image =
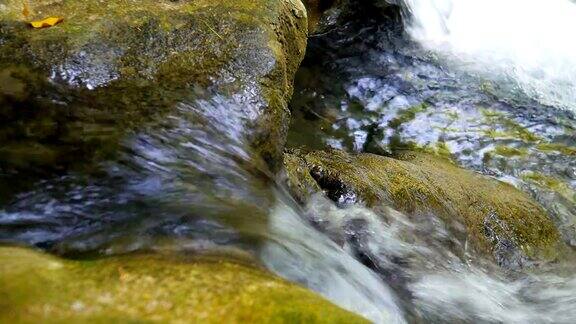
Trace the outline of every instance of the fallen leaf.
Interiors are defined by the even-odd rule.
[[[30,25],[34,28],[43,28],[55,26],[57,24],[63,21],[63,18],[59,17],[48,17],[50,18],[42,19],[44,20],[30,22]]]

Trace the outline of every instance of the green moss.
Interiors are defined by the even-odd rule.
[[[503,113],[498,111],[485,108],[480,108],[480,111],[483,116],[487,118],[504,118],[505,116]]]
[[[398,111],[398,116],[389,122],[388,126],[392,128],[397,128],[406,123],[415,119],[416,115],[425,111],[429,106],[425,103],[421,103],[421,104],[410,107],[404,110]]]
[[[440,156],[447,159],[452,159],[452,153],[449,148],[445,142],[437,142],[435,146],[435,147],[430,150],[430,153]]]
[[[501,112],[485,109],[481,109],[481,112],[485,118],[485,123],[496,128],[492,128],[484,131],[485,135],[491,138],[506,139],[516,139],[530,143],[539,141],[542,139]]]
[[[302,154],[300,150],[290,150],[289,153],[284,155],[284,167],[286,174],[286,182],[292,194],[297,201],[303,204],[306,203],[313,193],[321,191],[321,188],[310,174],[310,170],[305,160],[300,155]]]
[[[501,156],[508,157],[525,156],[528,152],[526,148],[516,148],[508,146],[500,145],[499,145],[495,147],[494,153]]]
[[[576,156],[576,147],[569,146],[561,144],[551,143],[540,143],[535,147],[539,150],[545,152],[559,152],[565,155],[574,156]]]
[[[338,183],[342,186],[353,189],[363,203],[370,207],[377,207],[382,204],[390,204],[398,210],[411,214],[433,213],[443,218],[448,222],[458,221],[466,224],[469,239],[478,250],[490,254],[495,244],[485,235],[485,223],[490,215],[497,215],[498,219],[506,225],[506,229],[498,229],[498,235],[510,239],[528,256],[536,259],[553,260],[558,253],[557,247],[562,245],[558,231],[543,209],[529,197],[510,185],[457,167],[450,160],[416,152],[397,152],[396,159],[368,154],[350,155],[340,151],[333,150],[328,152],[319,151],[306,153],[300,152],[290,152],[285,158],[294,160],[296,154],[301,160],[300,165],[305,167],[302,172],[290,172],[299,173],[299,177],[291,176],[292,185],[314,188],[302,181],[311,170],[320,170],[321,176],[329,182]]]
[[[405,151],[407,150],[417,152],[421,152],[434,155],[450,160],[454,157],[448,146],[445,142],[437,142],[433,145],[419,145],[412,141],[402,141],[399,136],[392,136],[389,145],[392,152],[401,151]]]
[[[16,157],[0,162],[0,168],[12,174],[22,171],[51,172],[106,158],[112,158],[122,137],[148,123],[162,118],[179,104],[213,94],[251,96],[249,104],[259,106],[259,115],[248,117],[256,121],[245,132],[257,153],[261,154],[275,170],[280,162],[290,114],[285,105],[292,93],[292,79],[304,54],[307,34],[305,9],[299,1],[208,0],[186,1],[155,0],[131,1],[84,1],[76,0],[56,1],[48,0],[30,1],[30,16],[24,17],[22,13],[23,1],[8,0],[3,2],[0,16],[0,117],[7,126],[0,130],[0,147],[13,147],[20,143],[30,143],[55,150],[50,159],[39,165],[32,155],[29,162],[25,154],[11,154]],[[29,28],[27,21],[60,15],[65,20],[56,26],[43,29]],[[210,89],[204,93],[198,89]]]
[[[521,175],[523,180],[529,182],[537,184],[539,186],[558,193],[559,194],[569,201],[576,204],[576,192],[569,187],[566,183],[556,178],[549,176],[544,175],[540,173],[534,172],[526,172]]]
[[[509,134],[505,132],[496,130],[494,129],[490,129],[483,131],[484,135],[485,135],[490,138],[494,139],[501,138],[507,138]]]
[[[437,142],[433,145],[419,145],[411,141],[406,142],[398,143],[392,146],[392,152],[410,150],[408,151],[420,152],[433,155],[450,160],[453,158],[452,153],[449,148],[445,142]]]
[[[265,271],[238,262],[208,258],[182,258],[154,255],[137,255],[89,261],[67,261],[21,248],[1,247],[0,255],[0,321],[9,323],[42,321],[58,323],[73,322],[135,322],[152,321],[156,322],[253,323],[366,323],[363,319],[339,308],[307,290],[273,276]]]
[[[491,82],[487,81],[485,81],[481,83],[479,87],[481,91],[485,92],[485,93],[493,95],[495,91],[494,86]]]
[[[521,139],[526,142],[535,142],[541,140],[541,138],[535,134],[529,131],[525,128],[514,122],[509,120],[507,120],[505,124],[516,137]]]

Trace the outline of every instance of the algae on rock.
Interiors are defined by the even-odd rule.
[[[288,1],[265,0],[125,1],[106,1],[102,2],[71,0],[60,1],[42,0],[32,2],[29,16],[22,15],[22,1],[7,0],[0,3],[0,114],[1,120],[0,137],[3,159],[0,166],[7,173],[20,170],[37,171],[65,168],[79,161],[112,156],[120,137],[147,121],[173,110],[178,103],[193,100],[197,89],[235,98],[255,108],[256,112],[248,111],[240,122],[246,124],[246,138],[273,168],[279,164],[290,113],[285,105],[292,92],[292,79],[305,51],[307,31],[306,11],[300,0]],[[33,30],[26,22],[52,15],[63,17],[65,22],[50,28]],[[40,146],[36,158],[25,151]]]
[[[371,207],[387,204],[407,214],[424,214],[431,213],[440,217],[449,223],[454,222],[465,224],[468,238],[481,253],[492,255],[500,265],[522,264],[525,257],[537,260],[554,260],[563,248],[558,231],[543,209],[528,196],[510,185],[455,166],[449,160],[422,153],[408,152],[399,153],[395,158],[366,154],[351,155],[339,150],[305,152],[293,150],[285,154],[285,164],[289,180],[289,186],[297,200],[305,202],[310,193],[322,191],[341,206],[359,202]]]
[[[228,323],[367,323],[363,318],[341,309],[306,289],[287,282],[259,269],[233,261],[217,260],[206,258],[185,260],[181,257],[152,255],[138,255],[86,261],[70,261],[15,247],[0,247],[0,321],[13,323],[38,321],[59,322],[138,322],[142,321]]]

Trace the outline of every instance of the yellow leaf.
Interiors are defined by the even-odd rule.
[[[63,18],[59,17],[48,17],[50,18],[42,19],[44,20],[30,22],[30,25],[35,28],[40,28],[51,27],[63,21]]]

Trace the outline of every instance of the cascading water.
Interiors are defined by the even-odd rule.
[[[403,22],[394,11],[386,19],[370,16],[376,10],[360,11],[354,20],[315,36],[310,44],[307,58],[297,78],[295,99],[292,104],[295,119],[288,146],[322,149],[326,146],[349,151],[388,154],[398,148],[422,149],[451,157],[458,164],[510,183],[530,194],[546,208],[570,246],[576,242],[576,162],[573,151],[576,144],[576,119],[573,113],[576,104],[574,63],[576,56],[570,37],[574,4],[567,1],[540,3],[533,1],[391,1],[403,7]],[[338,208],[322,197],[311,202],[306,213],[334,241],[377,273],[394,291],[409,323],[572,323],[576,317],[576,288],[572,262],[535,269],[503,270],[492,264],[479,262],[465,243],[459,242],[441,220],[433,215],[414,219],[389,208],[383,215],[361,207]]]
[[[0,243],[24,243],[68,255],[113,255],[145,250],[164,252],[221,254],[257,260],[276,274],[315,290],[334,303],[378,323],[405,323],[401,309],[397,304],[395,295],[377,275],[313,228],[282,187],[278,187],[258,159],[254,159],[251,150],[244,137],[252,106],[244,104],[245,96],[229,97],[214,95],[182,101],[170,116],[125,140],[119,159],[105,162],[96,174],[80,174],[72,172],[64,176],[37,182],[36,189],[19,195],[12,203],[0,209]],[[196,123],[199,118],[205,119],[203,123]]]
[[[573,32],[576,28],[576,3],[569,0],[555,0],[543,2],[536,0],[489,0],[485,1],[463,0],[403,0],[410,17],[407,25],[409,34],[425,47],[439,54],[451,65],[479,75],[483,78],[499,82],[511,90],[518,90],[545,105],[576,110],[576,44],[573,40]]]
[[[298,213],[299,208],[292,206],[284,199],[280,199],[270,215],[270,238],[260,252],[260,256],[267,267],[276,273],[292,281],[298,282],[319,292],[330,300],[345,308],[360,314],[376,323],[405,323],[401,310],[397,304],[395,295],[386,284],[379,279],[377,274],[369,270],[329,239],[311,227],[304,216]],[[328,216],[321,212],[320,217]]]
[[[344,242],[343,247],[352,255],[361,255],[370,260],[372,268],[378,269],[383,279],[392,286],[403,301],[402,306],[411,322],[456,323],[572,323],[576,315],[576,276],[569,270],[565,273],[549,273],[545,271],[537,274],[507,273],[489,264],[479,264],[467,251],[466,245],[456,242],[441,219],[431,215],[411,221],[407,216],[392,209],[387,209],[383,215],[361,207],[338,208],[324,197],[315,197],[307,207],[307,214],[311,215],[316,223],[321,223],[325,233],[335,241]],[[289,227],[296,231],[298,227]]]

